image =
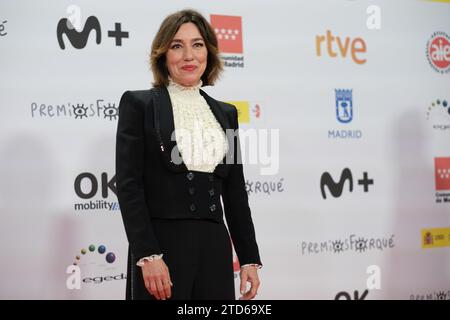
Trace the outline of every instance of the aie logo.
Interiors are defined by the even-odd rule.
[[[345,90],[347,89],[335,89],[336,101],[336,116],[338,121],[342,123],[348,123],[352,121],[353,117],[353,106],[352,89]]]
[[[349,183],[349,191],[353,193],[353,176],[351,170],[346,168],[342,171],[339,182],[335,183],[329,172],[324,172],[321,177],[320,182],[321,193],[323,198],[326,199],[325,185],[327,187],[333,197],[337,198],[341,196],[343,192],[345,182],[348,181]],[[358,185],[362,185],[364,189],[364,193],[369,191],[369,185],[374,184],[374,180],[368,178],[368,173],[363,171],[363,178],[358,180]]]
[[[450,70],[450,37],[444,32],[439,31],[432,34],[431,38],[428,40],[427,44],[426,53],[428,61],[431,67],[436,71],[442,74],[448,73]]]
[[[89,16],[86,20],[84,27],[79,31],[75,28],[72,22],[67,18],[63,18],[59,20],[57,27],[57,37],[60,48],[63,50],[66,48],[64,42],[63,37],[64,33],[74,48],[79,49],[83,49],[86,45],[90,35],[91,31],[95,31],[96,43],[100,45],[102,36],[100,23],[98,19],[94,16]],[[129,38],[129,33],[121,30],[121,23],[115,22],[115,29],[108,31],[108,37],[112,37],[115,38],[116,46],[122,46],[122,38]]]

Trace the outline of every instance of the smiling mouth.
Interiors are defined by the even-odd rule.
[[[186,66],[182,67],[182,69],[188,71],[192,71],[196,69],[198,67],[194,66]]]

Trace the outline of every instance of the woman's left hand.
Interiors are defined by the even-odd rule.
[[[260,281],[258,276],[257,269],[255,266],[246,266],[242,268],[241,269],[240,274],[241,282],[240,287],[240,291],[242,295],[239,299],[240,300],[250,300],[254,298],[257,294],[257,291],[260,285]],[[251,286],[249,291],[245,292],[247,288],[247,281],[251,283]]]

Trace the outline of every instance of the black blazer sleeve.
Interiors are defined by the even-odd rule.
[[[241,265],[253,263],[262,265],[256,240],[255,232],[250,210],[243,171],[243,167],[241,159],[240,144],[239,137],[237,133],[238,125],[238,115],[235,107],[232,104],[227,113],[232,127],[235,131],[233,138],[233,146],[233,163],[227,177],[224,182],[223,199],[225,215],[227,223],[236,253]]]
[[[119,116],[116,140],[116,178],[117,194],[125,229],[132,253],[138,258],[155,254],[161,254],[159,245],[153,230],[148,207],[145,200],[144,181],[144,103],[140,100],[130,91],[126,91],[121,98],[119,106]]]

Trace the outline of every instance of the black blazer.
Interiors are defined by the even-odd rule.
[[[173,112],[169,94],[165,87],[158,87],[150,90],[126,91],[121,98],[119,108],[119,116],[116,141],[116,175],[117,195],[132,256],[137,258],[162,253],[152,227],[152,219],[209,219],[222,224],[224,213],[235,250],[241,264],[254,263],[261,263],[248,201],[242,165],[240,161],[239,137],[226,132],[230,148],[222,163],[218,164],[213,173],[189,171],[180,156],[176,142],[171,139],[174,128]],[[201,94],[205,99],[223,129],[238,129],[237,109],[232,105],[215,100],[200,89]],[[224,211],[222,207],[220,197],[223,197]]]

